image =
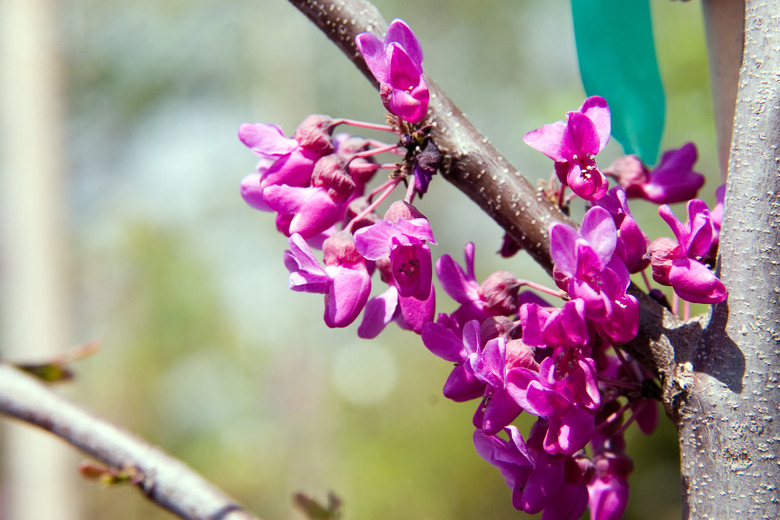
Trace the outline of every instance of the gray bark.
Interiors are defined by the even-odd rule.
[[[678,408],[678,425],[680,433],[685,517],[698,519],[755,518],[780,519],[779,475],[780,427],[778,422],[780,359],[780,188],[780,7],[779,1],[747,1],[746,5],[745,44],[741,70],[727,189],[725,218],[721,238],[721,279],[730,292],[728,301],[715,306],[702,338],[691,351],[692,385]]]

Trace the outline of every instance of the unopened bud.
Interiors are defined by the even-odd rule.
[[[363,257],[356,249],[352,235],[346,231],[340,231],[335,233],[326,239],[323,244],[323,263],[326,265],[354,265],[365,261]]]
[[[330,154],[319,159],[315,164],[312,176],[311,182],[313,186],[324,188],[328,190],[328,195],[335,201],[343,200],[353,193],[356,187],[355,183],[347,171],[347,163],[345,159],[335,154]]]
[[[498,271],[491,274],[482,284],[480,288],[487,306],[488,310],[494,313],[507,316],[516,314],[519,307],[517,301],[517,296],[520,286],[518,278],[512,273],[505,271]]]
[[[318,114],[312,114],[303,120],[296,130],[294,136],[295,139],[302,148],[321,154],[327,154],[333,152],[332,133],[334,127],[332,118],[326,115]]]
[[[385,220],[392,223],[397,222],[400,220],[412,220],[418,218],[426,218],[416,207],[404,201],[397,201],[390,205],[390,206],[385,214]]]

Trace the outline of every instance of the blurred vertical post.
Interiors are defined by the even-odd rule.
[[[702,3],[706,30],[708,54],[714,110],[719,163],[721,174],[721,183],[725,183],[727,178],[729,156],[731,149],[739,75],[742,59],[744,35],[745,0],[706,0]]]
[[[5,0],[0,3],[0,153],[2,179],[0,198],[2,231],[0,245],[0,277],[2,292],[2,358],[9,360],[35,361],[50,358],[68,344],[70,312],[67,297],[69,282],[66,265],[66,226],[63,135],[64,96],[60,54],[61,23],[57,11],[61,4],[53,0]],[[72,484],[79,478],[73,454],[68,447],[49,435],[9,421],[2,424],[3,457],[2,512],[0,516],[6,520],[75,519],[77,515]]]

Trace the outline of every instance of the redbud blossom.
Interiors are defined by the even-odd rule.
[[[586,200],[598,200],[607,192],[608,181],[595,164],[595,156],[604,149],[610,137],[611,123],[610,113],[606,100],[596,95],[586,99],[578,111],[571,111],[566,114],[566,120],[545,125],[524,135],[524,142],[536,150],[541,152],[554,161],[556,174],[562,184],[570,187],[575,194]]]
[[[380,84],[380,93],[383,104],[388,111],[411,123],[418,123],[424,120],[427,114],[429,94],[422,70],[423,52],[417,38],[408,26],[401,19],[396,19],[389,25],[384,41],[370,33],[361,33],[356,38],[356,43],[369,69]]]

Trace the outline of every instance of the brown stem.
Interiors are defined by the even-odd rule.
[[[186,465],[136,436],[82,409],[60,396],[31,376],[6,363],[0,363],[0,413],[13,417],[51,432],[85,453],[118,470],[140,471],[139,487],[149,500],[184,519],[193,520],[259,520]]]

